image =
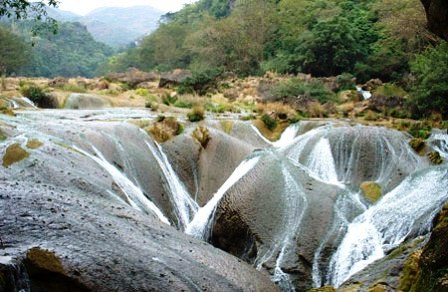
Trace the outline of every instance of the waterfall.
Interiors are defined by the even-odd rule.
[[[172,204],[175,209],[179,224],[179,228],[183,230],[187,227],[198,210],[198,206],[187,191],[185,187],[178,177],[165,154],[162,150],[160,146],[155,142],[156,148],[151,143],[147,142],[146,143],[151,152],[154,156],[167,181],[169,190],[171,195],[170,198]]]
[[[261,156],[253,156],[243,161],[234,171],[230,176],[207,203],[207,204],[200,208],[196,214],[191,222],[187,227],[185,231],[186,233],[202,239],[206,240],[210,232],[211,225],[213,220],[213,215],[216,210],[218,204],[227,191],[244,176],[252,169],[253,169],[258,162]]]
[[[307,200],[304,194],[305,193],[302,187],[297,183],[285,164],[283,162],[282,169],[282,173],[284,181],[284,213],[282,227],[276,233],[269,249],[262,254],[258,254],[255,264],[257,269],[260,270],[265,263],[278,253],[275,264],[274,273],[271,279],[275,282],[285,291],[293,291],[295,290],[288,275],[282,270],[282,266],[288,255],[296,250],[296,244],[295,239],[306,210],[307,208]]]
[[[253,125],[251,125],[252,128],[257,135],[265,142],[269,145],[270,145],[276,148],[282,148],[286,147],[291,144],[299,132],[300,128],[300,124],[298,122],[287,127],[277,141],[273,142],[267,139],[258,129],[258,128]]]
[[[443,158],[448,159],[448,137],[447,130],[442,131],[438,130],[433,130],[433,134],[429,137],[427,141],[429,145],[431,145],[434,150],[438,151]]]
[[[330,264],[330,272],[327,279],[329,283],[337,287],[350,277],[374,261],[383,257],[385,253],[396,247],[410,235],[420,234],[429,231],[432,220],[441,206],[448,198],[448,169],[444,167],[433,167],[416,172],[403,181],[400,185],[383,197],[379,202],[357,217],[349,224],[347,233],[332,258]]]
[[[92,145],[92,148],[97,156],[95,156],[75,146],[73,148],[93,160],[111,175],[115,182],[121,190],[126,197],[126,201],[135,209],[149,213],[154,214],[164,223],[170,225],[170,221],[166,218],[158,207],[144,195],[142,191],[130,180],[126,176],[110,163],[107,160],[97,148]]]
[[[316,249],[313,260],[312,271],[313,287],[321,287],[324,280],[324,276],[326,272],[326,267],[322,267],[322,253],[324,249],[330,241],[332,237],[335,238],[341,238],[345,233],[348,225],[355,215],[364,212],[367,208],[361,201],[359,193],[355,193],[345,188],[342,188],[334,207],[334,219],[331,227],[329,231],[320,243],[319,247]]]

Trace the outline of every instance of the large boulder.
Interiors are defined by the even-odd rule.
[[[67,109],[78,109],[82,110],[89,109],[100,109],[111,106],[110,102],[105,99],[105,98],[98,95],[86,94],[80,94],[76,93],[70,95],[65,102],[64,108]]]
[[[448,41],[448,5],[447,1],[443,0],[421,0],[422,3],[425,9],[426,14],[428,23],[428,27],[430,31],[443,38]]]
[[[134,88],[141,83],[157,81],[156,80],[160,77],[156,74],[151,72],[147,72],[141,71],[135,68],[131,68],[126,71],[127,72],[119,73],[111,73],[106,76],[106,79],[111,81],[114,82],[119,82],[127,84],[132,88]]]
[[[192,75],[191,71],[183,69],[175,69],[175,70],[161,74],[159,83],[159,87],[162,88],[175,86],[179,84],[186,79],[192,76]]]

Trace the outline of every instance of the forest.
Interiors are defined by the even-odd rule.
[[[443,97],[448,93],[447,43],[428,30],[424,7],[419,0],[340,0],[336,1],[322,0],[317,1],[303,0],[201,0],[175,13],[168,13],[161,18],[159,29],[125,51],[117,52],[93,40],[81,25],[62,23],[58,34],[44,33],[40,35],[36,45],[31,47],[25,43],[23,30],[19,37],[6,28],[1,28],[0,53],[5,63],[0,66],[8,73],[31,76],[81,76],[90,77],[115,72],[123,72],[132,67],[147,71],[163,72],[179,68],[189,69],[197,75],[217,77],[226,71],[241,76],[261,76],[267,72],[275,72],[281,74],[310,73],[313,77],[345,75],[354,76],[359,84],[377,78],[385,82],[391,82],[412,93],[412,107],[416,116],[426,115],[435,110],[448,111],[447,100]],[[76,49],[69,48],[70,44],[76,44]],[[14,54],[13,58],[7,55]]]

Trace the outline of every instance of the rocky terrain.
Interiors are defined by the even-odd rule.
[[[358,114],[359,110],[389,107],[399,99],[373,98],[364,101],[355,91],[357,101],[341,101],[335,108],[354,106],[344,114],[338,109],[326,118],[304,119],[310,108],[299,100],[269,101],[263,90],[265,83],[288,78],[276,76],[222,81],[229,85],[205,98],[176,92],[176,86],[160,87],[159,78],[135,71],[101,80],[77,79],[8,79],[1,98],[0,133],[1,172],[0,207],[4,218],[0,227],[0,287],[6,291],[44,291],[53,290],[86,291],[184,290],[305,291],[314,287],[318,291],[420,291],[443,290],[446,285],[446,266],[444,262],[444,209],[437,215],[448,199],[446,162],[448,147],[446,130],[430,129],[444,123],[436,119],[430,123],[383,116],[371,121]],[[34,106],[24,93],[36,93],[29,88],[41,88],[39,95],[29,95],[43,110]],[[175,76],[163,76],[178,85]],[[229,96],[234,89],[242,93],[237,96]],[[197,104],[184,107],[180,102]]]

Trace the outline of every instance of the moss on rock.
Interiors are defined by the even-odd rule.
[[[375,182],[369,181],[365,181],[367,182],[363,182],[360,186],[360,188],[364,196],[369,202],[374,203],[380,199],[382,195],[382,193],[381,186]]]
[[[418,250],[410,254],[404,266],[402,274],[400,278],[399,290],[402,291],[409,291],[416,280],[418,275],[419,269],[419,261],[421,256],[422,250]]]
[[[9,146],[8,147],[3,157],[3,164],[2,164],[4,167],[8,167],[15,163],[25,159],[29,157],[29,153],[25,150],[23,149],[19,143],[16,143]]]
[[[55,273],[64,274],[64,269],[59,258],[54,254],[56,253],[36,247],[31,249],[27,252],[26,259],[28,261],[36,267],[40,269]]]
[[[431,151],[433,152],[429,152],[427,155],[431,162],[436,165],[439,165],[443,163],[443,161],[442,157],[441,157],[439,152],[435,151]]]
[[[27,142],[27,143],[26,147],[30,149],[37,149],[41,147],[42,145],[43,147],[43,143],[41,142],[37,139],[29,139]]]
[[[0,142],[3,141],[5,141],[7,139],[7,135],[0,129]]]
[[[423,155],[424,149],[425,151],[426,145],[425,140],[424,140],[421,138],[414,138],[409,141],[409,144],[413,150],[421,155]]]

